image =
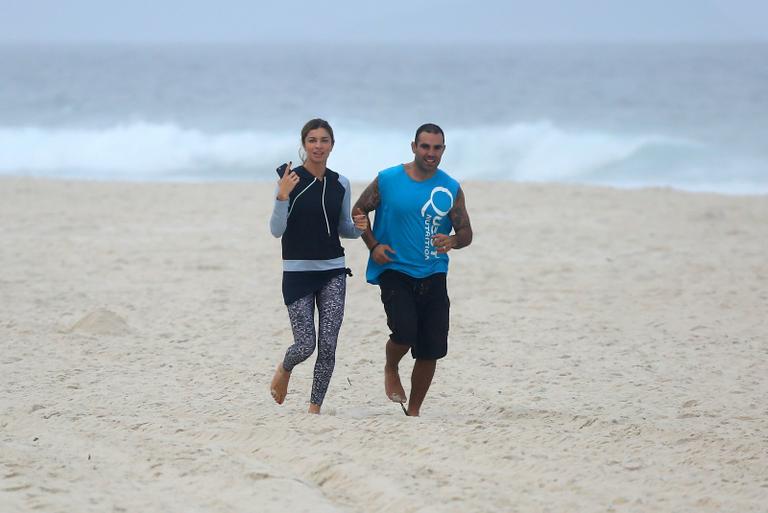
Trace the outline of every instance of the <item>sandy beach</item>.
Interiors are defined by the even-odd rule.
[[[351,277],[334,376],[320,417],[306,414],[313,366],[308,362],[295,369],[285,404],[278,407],[267,393],[272,372],[292,338],[280,291],[280,244],[268,231],[273,183],[167,184],[72,182],[4,177],[0,187],[0,512],[19,512],[452,512],[765,512],[768,493],[768,196],[727,196],[660,189],[624,190],[579,186],[476,182],[463,184],[476,239],[470,247],[453,253],[449,277],[452,317],[448,357],[441,362],[420,418],[408,418],[383,392],[383,348],[388,332],[377,289],[363,280],[367,252],[360,241],[345,241]],[[365,184],[353,183],[355,198]],[[408,356],[402,374],[411,374]]]

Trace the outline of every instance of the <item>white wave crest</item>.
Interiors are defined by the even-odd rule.
[[[441,166],[459,179],[584,182],[621,186],[632,185],[669,185],[698,190],[704,183],[722,189],[735,181],[766,191],[768,185],[753,170],[764,167],[764,162],[753,162],[745,168],[722,157],[713,158],[706,148],[692,141],[657,134],[633,135],[595,131],[566,130],[546,121],[497,127],[453,128],[446,135],[447,148]],[[164,123],[130,122],[103,129],[21,127],[0,127],[0,173],[58,177],[133,180],[272,180],[276,165],[289,160],[298,162],[299,132],[246,131],[210,132]],[[356,181],[370,181],[380,169],[411,160],[410,140],[413,134],[390,130],[339,124],[335,127],[336,144],[328,165]]]

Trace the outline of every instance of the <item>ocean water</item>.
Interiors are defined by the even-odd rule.
[[[585,183],[624,187],[669,186],[683,189],[742,194],[767,194],[768,186],[768,44],[690,45],[537,45],[444,47],[436,45],[386,46],[328,46],[320,42],[305,46],[0,46],[0,174],[130,181],[210,181],[273,180],[275,167],[286,160],[298,161],[300,127],[311,117],[324,117],[333,125],[337,142],[328,166],[355,180],[368,181],[382,168],[411,159],[410,142],[418,124],[435,121],[445,129],[447,149],[441,166],[459,179]]]

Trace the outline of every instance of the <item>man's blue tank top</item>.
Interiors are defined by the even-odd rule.
[[[447,273],[449,259],[446,253],[438,254],[432,243],[432,236],[438,233],[449,234],[453,227],[448,213],[455,201],[459,188],[459,183],[439,168],[430,179],[420,182],[410,178],[402,164],[382,171],[378,174],[378,187],[381,201],[375,212],[373,232],[378,243],[389,245],[395,250],[395,254],[387,253],[393,261],[381,266],[369,257],[366,278],[369,283],[378,284],[378,277],[384,271],[390,269],[399,271],[416,278],[421,278],[437,273]]]

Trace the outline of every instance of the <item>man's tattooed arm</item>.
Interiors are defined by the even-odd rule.
[[[459,188],[456,199],[453,206],[449,212],[449,216],[453,225],[454,232],[454,242],[452,245],[453,249],[459,249],[467,246],[471,244],[473,237],[473,233],[465,203],[465,197],[462,189]]]
[[[380,203],[380,198],[378,184],[378,177],[367,186],[353,207],[353,214],[363,214],[369,217],[368,227],[362,235],[363,240],[369,250],[378,244],[372,232],[369,213],[377,209]]]

